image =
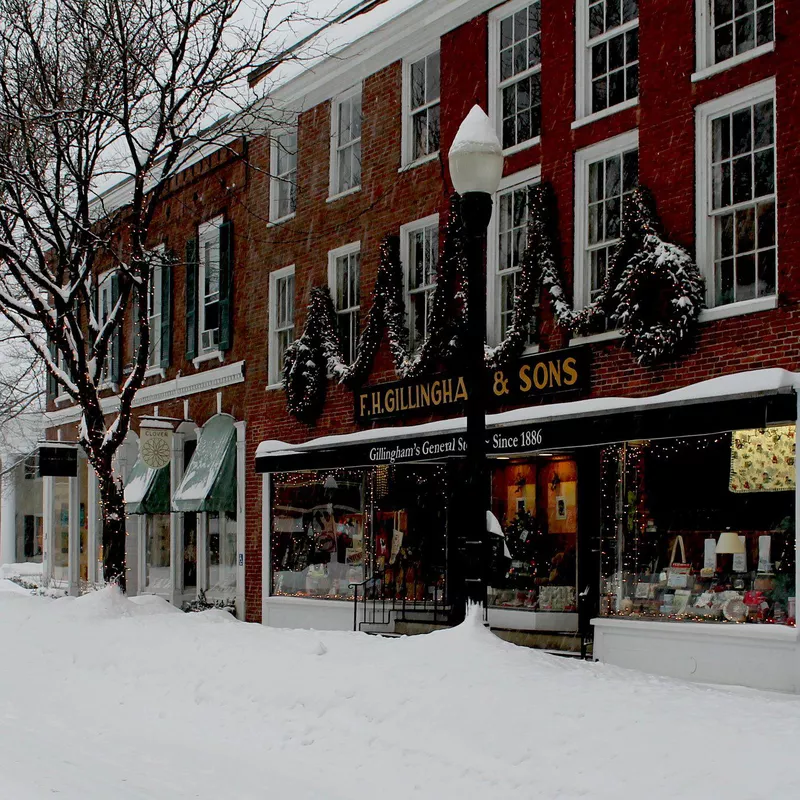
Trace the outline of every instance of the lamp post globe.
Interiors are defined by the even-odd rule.
[[[460,208],[466,242],[468,293],[465,353],[465,377],[468,395],[466,405],[467,433],[467,486],[465,498],[464,519],[467,526],[457,548],[461,554],[455,590],[451,594],[451,605],[454,621],[458,621],[464,614],[465,600],[486,604],[488,550],[487,545],[487,513],[489,509],[488,484],[486,469],[485,417],[486,411],[485,340],[487,314],[485,298],[485,269],[486,235],[492,212],[492,198],[499,186],[503,168],[502,147],[490,119],[479,106],[475,104],[464,119],[454,139],[448,155],[450,175],[454,188],[461,198]]]

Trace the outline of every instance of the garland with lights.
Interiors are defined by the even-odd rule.
[[[284,358],[283,380],[289,413],[312,425],[324,408],[328,374],[334,376],[338,382],[352,388],[364,384],[386,332],[396,371],[402,377],[413,377],[428,373],[453,360],[463,333],[466,301],[466,259],[458,196],[451,199],[437,283],[433,292],[427,327],[429,334],[422,346],[414,353],[409,353],[402,269],[399,253],[399,237],[386,236],[380,245],[380,258],[371,307],[357,345],[355,360],[350,365],[344,359],[336,329],[336,315],[328,286],[315,287],[311,292],[303,334],[287,348]]]

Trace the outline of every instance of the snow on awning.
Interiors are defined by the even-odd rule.
[[[170,473],[169,465],[159,469],[150,468],[139,458],[132,467],[126,484],[124,488],[124,497],[127,513],[132,515],[139,514],[154,514],[169,513]]]
[[[604,444],[632,439],[711,434],[743,427],[757,428],[797,420],[795,392],[800,386],[800,374],[778,369],[766,369],[719,377],[660,394],[641,398],[607,397],[520,408],[486,416],[487,449],[490,454],[509,454]],[[267,472],[404,462],[439,460],[466,455],[466,418],[458,417],[420,425],[374,428],[341,435],[322,437],[298,444],[272,440],[261,442],[256,453],[256,472]]]
[[[186,469],[183,479],[174,494],[172,500],[172,510],[179,512],[234,512],[236,508],[236,434],[233,418],[227,415],[216,415],[209,420],[203,428],[195,451]]]

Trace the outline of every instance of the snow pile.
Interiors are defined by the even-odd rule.
[[[0,564],[0,579],[11,579],[15,578],[32,579],[41,582],[43,567],[42,563],[28,562],[22,562],[20,563]]]
[[[618,798],[621,794],[644,792],[648,798],[737,798],[791,796],[800,788],[800,777],[788,752],[800,733],[800,697],[690,685],[541,654],[497,640],[473,613],[460,628],[407,639],[386,639],[346,633],[276,630],[238,623],[222,612],[179,614],[155,598],[127,600],[109,589],[79,598],[56,600],[0,593],[0,797],[30,800],[54,796],[83,799],[236,798],[290,797],[294,800],[343,800],[367,793],[391,800],[410,798]]]

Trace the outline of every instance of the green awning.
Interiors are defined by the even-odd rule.
[[[186,469],[183,479],[172,497],[172,507],[175,512],[235,512],[237,492],[236,471],[236,432],[233,418],[227,415],[216,415],[209,420],[203,428],[195,451]]]
[[[169,504],[170,490],[170,470],[169,465],[159,469],[148,467],[140,458],[133,465],[124,489],[124,496],[127,514],[165,514],[170,512]]]

